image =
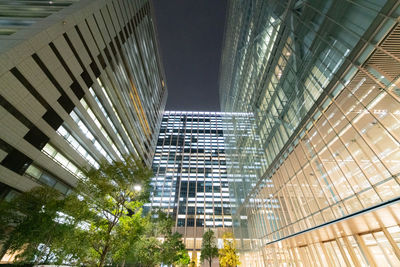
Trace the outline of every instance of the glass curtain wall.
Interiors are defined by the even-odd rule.
[[[287,265],[302,266],[377,266],[381,267],[400,266],[400,231],[399,222],[400,206],[398,203],[341,222],[321,228],[312,232],[303,234],[292,238],[273,243],[264,247],[262,253],[264,261],[267,266],[283,266]]]
[[[279,245],[282,240],[289,240],[298,234],[349,218],[353,215],[397,201],[400,196],[399,178],[400,160],[400,91],[399,87],[400,61],[398,50],[400,28],[397,23],[399,12],[399,3],[395,1],[361,1],[338,0],[334,1],[230,1],[223,50],[220,84],[221,106],[224,112],[244,112],[253,114],[255,128],[253,140],[259,138],[262,152],[257,173],[248,187],[243,187],[244,195],[243,201],[239,203],[234,218],[247,218],[234,231],[241,231],[246,227],[251,241],[245,249],[257,250],[264,255],[264,262],[256,264],[276,266],[277,262],[268,261],[269,249],[282,248],[283,257],[279,264],[289,264],[285,260],[298,246],[292,244],[291,250]],[[339,256],[345,249],[341,240],[331,243],[326,239],[328,252]],[[309,261],[291,261],[297,265],[309,266],[318,265],[310,252],[306,252]],[[327,260],[329,266],[354,266],[333,257]],[[256,166],[243,153],[236,160]],[[249,148],[249,143],[236,142],[239,151]],[[349,236],[363,234],[354,230]],[[363,266],[360,259],[355,266]],[[249,173],[247,169],[242,169],[244,175]],[[396,259],[400,258],[400,254],[395,254]]]

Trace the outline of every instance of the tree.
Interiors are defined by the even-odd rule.
[[[122,264],[132,261],[135,265],[144,266],[155,266],[163,262],[170,264],[181,265],[189,261],[187,252],[179,234],[172,232],[173,221],[163,213],[143,215],[142,210],[143,203],[148,200],[149,184],[151,172],[138,160],[132,157],[128,157],[122,162],[101,162],[98,169],[85,170],[83,179],[79,181],[73,193],[65,197],[55,190],[48,187],[39,187],[29,192],[22,193],[12,201],[0,203],[0,239],[3,250],[12,253],[19,252],[17,259],[19,263],[84,265],[89,266],[103,266],[107,264]]]
[[[176,232],[174,233],[170,233],[165,236],[165,238],[162,243],[161,248],[161,261],[163,264],[170,265],[174,264],[177,265],[185,265],[189,264],[190,260],[190,258],[184,245],[181,239],[182,235]]]
[[[149,184],[151,171],[142,164],[141,161],[132,157],[128,157],[123,161],[117,161],[110,163],[106,161],[102,161],[98,169],[93,168],[84,171],[85,178],[79,182],[73,194],[68,196],[65,208],[65,212],[81,223],[81,229],[77,229],[81,240],[85,240],[89,251],[85,256],[84,263],[101,267],[112,260],[123,261],[127,254],[130,246],[134,241],[140,235],[143,228],[143,219],[141,215],[141,208],[144,201],[148,200]],[[75,252],[76,247],[71,247],[71,253]]]
[[[120,263],[124,264],[130,252],[132,246],[136,245],[138,240],[140,240],[145,234],[146,229],[151,223],[148,216],[143,216],[142,211],[140,210],[134,214],[130,216],[125,216],[120,219],[120,227],[117,228],[119,239],[115,242],[114,248],[111,252],[112,256],[113,263]]]
[[[171,232],[175,222],[169,217],[165,213],[158,211],[154,217],[154,218],[159,226],[159,233],[156,235],[159,237],[163,237],[163,241],[161,245],[161,263],[168,265],[186,265],[190,263],[190,258],[188,254],[185,246],[182,241],[182,235],[176,232]]]
[[[161,259],[160,252],[160,240],[153,236],[150,237],[142,236],[135,244],[132,248],[127,258],[127,263],[133,266],[147,267],[158,266],[161,262],[160,257]]]
[[[202,264],[206,259],[209,263],[209,266],[211,267],[212,263],[212,259],[218,256],[218,249],[216,243],[216,239],[214,235],[214,232],[210,229],[203,234],[202,241],[201,255],[200,258]]]
[[[236,252],[236,242],[234,236],[232,232],[225,232],[223,236],[223,248],[219,250],[219,262],[221,267],[234,267],[241,264],[240,260],[239,262],[239,257]]]
[[[159,265],[161,262],[161,241],[157,238],[160,234],[160,229],[163,229],[165,223],[162,220],[156,223],[154,218],[152,218],[152,214],[148,214],[145,218],[146,222],[144,225],[143,232],[133,243],[130,247],[128,252],[126,261],[131,265],[136,266],[147,267]]]
[[[60,192],[48,187],[36,187],[29,191],[18,195],[10,201],[4,201],[0,203],[0,239],[3,245],[1,255],[7,252],[11,254],[18,253],[16,257],[15,261],[19,263],[24,263],[45,264],[51,262],[61,262],[65,256],[62,251],[63,241],[69,237],[69,233],[73,230],[75,224],[69,224],[61,223],[62,214],[59,212],[65,203]]]
[[[182,267],[184,266],[188,266],[188,265],[190,262],[190,257],[185,247],[184,248],[179,251],[178,251],[177,255],[179,259],[176,262],[175,260],[175,265],[178,266]]]
[[[147,267],[159,265],[161,263],[169,265],[186,266],[190,261],[190,259],[186,249],[181,239],[182,236],[178,233],[171,231],[174,224],[174,221],[164,213],[158,211],[148,215],[149,220],[143,235],[131,247],[131,252],[127,260],[128,263],[135,266],[140,266]]]

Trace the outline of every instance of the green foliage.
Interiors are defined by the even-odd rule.
[[[0,203],[0,239],[3,245],[2,255],[7,251],[12,254],[18,252],[23,248],[22,252],[17,255],[16,261],[20,263],[29,263],[44,264],[50,261],[60,261],[65,256],[61,253],[63,240],[67,239],[69,234],[74,228],[74,224],[63,224],[56,221],[61,216],[58,212],[63,207],[64,203],[60,193],[52,188],[44,187],[39,187],[27,192],[19,195],[9,202],[4,201]],[[57,259],[54,258],[54,253],[61,254]]]
[[[127,216],[121,217],[118,228],[116,229],[119,239],[115,240],[114,247],[112,251],[111,250],[112,258],[113,262],[121,262],[125,261],[126,257],[130,253],[130,249],[141,237],[143,235],[148,224],[148,217],[144,217],[141,209],[131,216]]]
[[[236,252],[236,242],[234,236],[232,232],[225,232],[223,236],[223,241],[224,245],[222,249],[219,250],[219,262],[221,267],[233,267],[241,264],[239,257]]]
[[[179,234],[172,232],[173,222],[166,214],[162,213],[144,215],[142,211],[143,202],[148,201],[151,171],[143,165],[140,161],[128,156],[124,162],[101,162],[99,168],[85,171],[85,179],[78,182],[77,186],[73,193],[65,197],[55,190],[47,187],[36,188],[29,192],[22,193],[12,201],[0,203],[0,237],[4,250],[12,253],[19,252],[17,259],[19,263],[52,264],[62,264],[94,266],[129,263],[139,266],[155,266],[161,263],[179,265],[186,265],[189,261],[189,257]],[[134,191],[135,185],[141,185],[141,191]]]
[[[178,251],[177,255],[179,258],[180,259],[175,262],[176,267],[177,266],[188,266],[188,265],[190,262],[190,257],[186,249],[186,248],[181,249],[183,250]]]
[[[172,233],[174,234],[169,234],[165,237],[164,241],[161,246],[161,262],[168,265],[173,264],[189,264],[190,260],[190,259],[183,243],[181,240],[181,234],[177,233]]]
[[[218,256],[218,249],[216,243],[216,239],[214,233],[211,229],[209,229],[203,234],[202,241],[201,255],[200,258],[202,264],[206,259],[209,263],[209,266],[211,267],[212,261],[212,259]]]
[[[181,239],[182,236],[178,233],[173,233],[172,228],[174,223],[172,219],[168,217],[165,213],[159,212],[153,214],[149,214],[144,233],[131,247],[130,255],[127,260],[127,263],[137,266],[141,266],[145,267],[156,266],[162,263],[170,265],[185,266],[190,262],[190,258],[184,245]]]
[[[84,263],[92,265],[103,266],[106,262],[117,261],[123,261],[127,254],[129,247],[140,234],[143,228],[143,222],[141,207],[148,198],[148,191],[151,172],[138,160],[131,157],[127,157],[124,162],[114,162],[111,164],[106,161],[101,162],[98,169],[90,169],[84,172],[86,178],[78,183],[74,193],[67,197],[67,204],[65,208],[67,214],[80,221],[84,227],[77,229],[82,242],[86,243],[88,250],[86,253]],[[142,191],[134,191],[134,185],[141,185]],[[73,247],[71,252],[75,252],[76,247]]]

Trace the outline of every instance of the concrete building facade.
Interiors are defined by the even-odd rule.
[[[81,168],[98,166],[100,160],[122,160],[123,155],[131,154],[141,159],[147,166],[151,166],[167,95],[164,73],[158,50],[158,45],[151,2],[145,0],[129,1],[97,0],[99,1],[52,1],[44,2],[8,1],[2,5],[0,17],[0,196],[4,198],[11,197],[14,192],[28,190],[42,183],[67,193],[81,177]]]

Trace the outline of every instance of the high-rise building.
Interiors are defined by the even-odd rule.
[[[160,59],[151,3],[146,0],[131,1],[127,0],[36,1],[30,2],[16,0],[1,2],[0,26],[0,198],[9,197],[16,191],[24,191],[40,184],[45,184],[66,193],[74,186],[81,175],[81,168],[98,166],[100,160],[121,160],[124,154],[132,154],[141,159],[147,166],[151,166],[167,94],[163,69]]]
[[[228,185],[227,166],[225,156],[225,145],[223,129],[230,124],[229,117],[220,113],[210,112],[190,112],[166,111],[163,117],[153,163],[154,177],[151,182],[153,189],[149,206],[153,209],[161,209],[170,215],[175,221],[175,226],[178,232],[182,234],[187,248],[192,253],[201,249],[202,237],[205,228],[211,228],[216,230],[216,236],[220,238],[226,229],[231,229],[232,225],[229,189]]]
[[[255,1],[229,1],[220,75],[220,95],[222,111],[248,113],[252,119],[253,137],[247,137],[246,142],[236,139],[237,151],[254,149],[254,153],[236,153],[234,160],[240,167],[235,172],[242,171],[244,179],[241,185],[235,182],[243,197],[236,198],[236,209],[233,213],[234,233],[242,238],[242,260],[246,266],[400,266],[400,216],[398,200],[400,196],[400,82],[399,25],[400,1],[307,0],[303,1]],[[227,153],[227,162],[231,156]]]

